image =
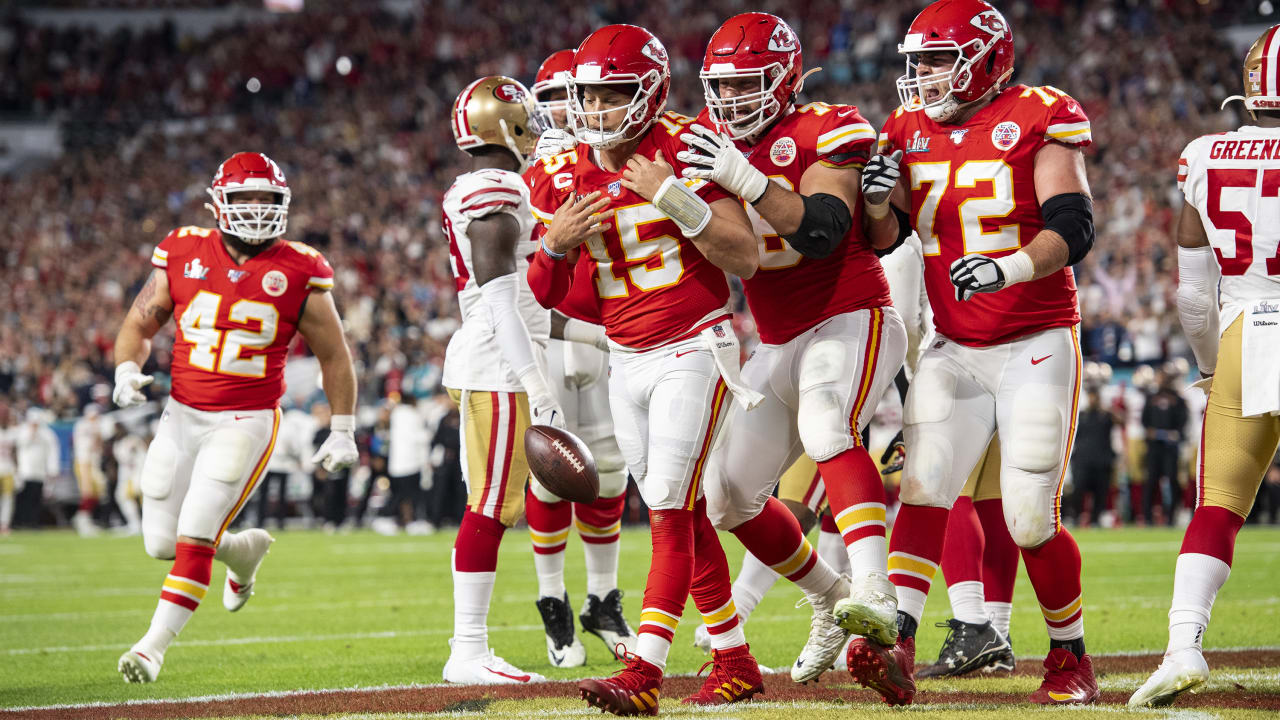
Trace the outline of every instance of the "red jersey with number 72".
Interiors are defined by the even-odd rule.
[[[285,389],[283,367],[307,297],[312,289],[328,290],[333,287],[333,270],[319,252],[306,245],[277,238],[268,249],[238,265],[225,250],[220,230],[185,226],[170,233],[153,252],[152,264],[166,272],[177,326],[171,365],[173,399],[202,411],[275,409]]]
[[[899,107],[886,122],[879,139],[879,151],[885,155],[903,149],[902,180],[908,190],[910,222],[921,240],[924,253],[926,287],[939,334],[970,347],[1001,344],[1048,328],[1076,326],[1080,320],[1074,276],[1069,267],[1037,280],[1012,285],[997,292],[976,294],[966,301],[957,301],[950,277],[950,265],[965,254],[980,253],[994,258],[1010,254],[1029,244],[1044,226],[1034,180],[1035,155],[1050,142],[1081,148],[1091,143],[1090,122],[1077,101],[1056,88],[1019,85],[1001,90],[991,102],[963,124],[934,123],[923,111],[908,112]]]
[[[590,269],[607,336],[615,342],[636,349],[653,348],[683,339],[728,316],[729,289],[724,271],[712,264],[681,232],[675,223],[652,204],[621,184],[622,172],[608,172],[595,163],[593,150],[583,143],[573,150],[540,161],[524,176],[529,184],[532,210],[540,221],[549,224],[555,212],[571,194],[584,196],[596,191],[611,202],[600,214],[604,223],[603,231],[582,245],[584,272],[574,272],[575,287]],[[669,111],[661,116],[638,143],[636,154],[653,160],[659,150],[679,178],[684,165],[676,160],[676,154],[687,147],[677,138],[693,120]],[[730,196],[718,185],[702,181],[687,181],[707,203]],[[570,294],[582,290],[571,286]],[[536,262],[530,272],[539,272]]]

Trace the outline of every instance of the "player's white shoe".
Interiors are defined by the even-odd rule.
[[[274,539],[265,529],[252,528],[237,534],[246,539],[247,545],[243,556],[227,563],[227,575],[224,586],[223,601],[224,606],[228,611],[235,612],[242,608],[253,594],[253,587],[256,574]]]
[[[1171,705],[1180,694],[1186,691],[1191,691],[1209,679],[1209,669],[1201,652],[1194,648],[1188,648],[1165,655],[1160,666],[1131,697],[1128,702],[1129,707],[1162,707]]]
[[[897,638],[897,601],[896,590],[885,574],[872,572],[858,578],[851,583],[849,596],[835,603],[833,614],[839,625],[852,633],[867,637],[886,647],[893,647]]]
[[[457,659],[451,655],[443,670],[443,678],[445,682],[470,685],[481,684],[523,684],[546,681],[545,677],[539,674],[521,670],[493,653],[492,649],[488,649],[485,655],[464,659]]]
[[[708,655],[712,649],[711,637],[708,629],[705,624],[701,624],[696,627],[694,634],[694,645]]]
[[[125,682],[130,683],[149,683],[155,681],[160,671],[162,659],[161,657],[131,649],[122,655],[118,661],[118,670],[122,675]]]
[[[791,678],[798,683],[805,683],[815,679],[832,667],[847,642],[850,632],[837,622],[833,612],[836,603],[848,596],[852,584],[847,576],[841,576],[824,597],[814,597],[811,601],[813,611],[809,638],[791,667]]]

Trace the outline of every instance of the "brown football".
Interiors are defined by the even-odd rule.
[[[589,450],[581,440],[567,431],[548,425],[532,425],[526,430],[524,438],[526,455],[532,473],[545,488],[564,500],[585,503],[595,502],[599,493],[599,479],[594,459]]]

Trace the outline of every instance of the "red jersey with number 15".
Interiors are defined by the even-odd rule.
[[[1079,103],[1057,88],[1016,85],[1000,91],[991,102],[963,124],[939,124],[920,111],[910,113],[900,108],[886,121],[878,143],[882,155],[903,149],[902,180],[908,190],[910,220],[922,243],[925,266],[925,283],[939,334],[970,347],[1004,343],[1049,328],[1075,326],[1080,321],[1073,271],[1068,267],[1043,278],[1014,285],[993,293],[980,293],[965,301],[957,301],[949,273],[952,262],[971,252],[996,257],[1010,254],[1030,243],[1044,226],[1034,180],[1035,157],[1039,150],[1052,141],[1079,148],[1091,143],[1090,123]]]
[[[862,202],[855,203],[852,229],[830,256],[820,259],[803,257],[781,238],[750,204],[743,203],[759,238],[760,266],[754,276],[743,281],[744,291],[762,342],[780,346],[830,317],[866,308],[891,305],[888,281],[862,229]],[[755,168],[786,189],[798,191],[803,174],[815,164],[841,169],[862,169],[874,150],[877,134],[855,107],[814,102],[794,109],[767,129],[754,145],[735,143]],[[699,123],[712,127],[706,109],[699,117]]]
[[[598,191],[611,202],[602,212],[604,231],[584,242],[579,267],[574,269],[569,298],[581,291],[581,279],[591,277],[607,336],[618,344],[637,349],[653,348],[679,340],[731,315],[727,307],[729,290],[724,271],[709,262],[669,217],[621,183],[622,172],[608,172],[595,164],[593,150],[583,143],[573,150],[540,161],[526,174],[534,216],[546,224],[570,194],[582,196]],[[679,177],[684,165],[676,160],[676,154],[687,146],[677,138],[693,120],[667,111],[648,129],[639,143],[635,154],[651,159],[660,151]],[[717,184],[700,181],[691,186],[708,203],[730,196]],[[540,272],[538,263],[532,264],[530,273]]]
[[[275,409],[285,389],[283,367],[307,297],[311,290],[333,288],[333,270],[319,252],[304,244],[277,239],[272,246],[238,266],[226,251],[220,230],[185,226],[170,233],[153,252],[152,264],[166,272],[177,326],[172,359],[172,397],[183,404],[206,411]]]

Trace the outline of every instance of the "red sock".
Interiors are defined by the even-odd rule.
[[[899,511],[894,531],[890,540],[890,551],[888,561],[889,577],[897,588],[900,612],[908,614],[918,622],[922,616],[926,597],[942,556],[948,512],[946,508],[912,505],[904,503]]]
[[[983,567],[982,562],[985,543],[983,533],[972,499],[966,496],[961,496],[956,501],[948,514],[943,552],[940,565],[948,586],[961,582],[983,582]]]
[[[161,599],[192,611],[196,609],[206,593],[211,579],[211,571],[215,548],[191,543],[177,542],[175,549],[175,559],[171,570],[162,585]]]
[[[987,602],[1011,603],[1018,570],[1020,551],[1010,534],[1004,516],[1002,499],[996,498],[974,502],[974,507],[980,522],[985,540],[985,546],[982,559],[985,596]]]
[[[620,536],[621,519],[624,509],[626,498],[624,494],[616,497],[608,498],[601,497],[589,504],[574,503],[573,510],[580,536],[585,543],[596,544],[605,544],[616,541]]]
[[[499,545],[506,528],[500,522],[467,509],[464,514],[454,545],[454,569],[460,572],[496,572]]]
[[[830,459],[817,464],[824,480],[830,509],[848,551],[851,570],[855,577],[871,572],[883,572],[886,552],[886,511],[884,486],[877,467],[864,447],[856,446]]]
[[[554,554],[565,551],[567,539],[572,522],[573,508],[568,501],[549,503],[537,498],[530,487],[526,493],[525,504],[526,508],[525,513],[535,554]]]
[[[1063,528],[1048,542],[1037,548],[1020,550],[1030,579],[1045,618],[1051,640],[1070,640],[1083,637],[1083,605],[1081,587],[1081,556],[1077,544],[1067,529]]]
[[[839,530],[828,507],[828,510],[822,514],[820,521],[820,531],[826,533],[838,533]]]
[[[682,510],[654,510],[650,512],[651,535],[653,551],[644,596],[638,635],[652,634],[670,644],[690,591],[694,568],[694,511]],[[662,667],[665,663],[665,657],[655,658],[644,658]]]
[[[797,520],[780,500],[770,496],[761,512],[757,516],[738,526],[732,532],[757,559],[791,581],[796,582],[808,574],[817,562],[817,556],[804,536]]]
[[[1223,507],[1201,505],[1194,513],[1185,533],[1180,554],[1196,553],[1215,557],[1230,566],[1232,562],[1236,537],[1244,522],[1244,518]]]
[[[94,497],[83,497],[78,506],[78,510],[90,514],[95,512],[99,504],[98,498]]]
[[[705,498],[697,500],[694,511],[694,571],[690,592],[712,638],[713,647],[718,650],[725,650],[745,644],[737,611],[733,601],[731,579],[728,563],[714,527],[707,516]],[[791,520],[798,532],[798,524],[792,516]],[[790,512],[783,507],[783,512],[790,518]]]

